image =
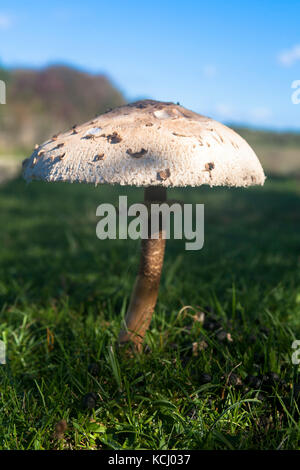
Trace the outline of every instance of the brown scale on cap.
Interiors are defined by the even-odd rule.
[[[114,144],[118,143],[122,141],[122,139],[118,133],[117,132],[113,132],[112,134],[106,136],[107,140],[112,144]]]
[[[38,157],[40,157],[45,153],[44,150],[42,150],[38,152]]]
[[[56,141],[58,137],[58,135],[56,134],[54,135],[53,135],[51,140],[54,141]]]
[[[55,148],[51,149],[54,150],[59,149],[63,147],[65,144],[64,143],[60,143],[58,144],[57,144]]]
[[[167,169],[159,171],[157,174],[157,178],[160,180],[164,181],[170,177],[171,173],[170,174],[170,170],[168,167]]]
[[[61,160],[65,157],[66,153],[65,151],[64,153],[58,156],[58,159]]]
[[[130,149],[129,149],[125,152],[132,157],[136,158],[140,158],[144,156],[144,155],[149,151],[143,148],[138,152],[134,152]]]
[[[176,133],[178,132],[175,132],[171,133],[175,136],[182,137],[189,137],[189,136],[182,134]]]
[[[93,141],[97,138],[101,136],[96,136],[93,134],[88,134],[84,136],[83,135],[82,139],[90,140]]]
[[[148,106],[144,103],[140,102],[141,103],[138,103],[136,107],[139,109],[144,109]]]
[[[206,163],[205,166],[205,171],[209,171],[209,172],[213,170],[215,167],[214,163],[212,162],[208,162],[210,163]]]
[[[222,143],[224,143],[224,139],[222,137],[219,133],[216,133],[217,135],[220,139]]]
[[[211,173],[214,168],[215,168],[215,164],[212,162],[207,163],[205,165],[205,170],[203,170],[209,172],[209,177],[211,180],[212,176],[212,173]]]
[[[212,136],[214,140],[218,143],[221,143],[221,141],[214,135]]]
[[[93,161],[96,162],[96,161],[100,161],[105,159],[105,155],[103,152],[102,154],[98,154],[95,156]]]

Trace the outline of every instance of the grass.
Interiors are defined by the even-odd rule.
[[[300,140],[300,133],[294,133],[256,130],[252,129],[242,128],[237,130],[239,134],[249,143],[259,157],[265,171],[270,173],[288,177],[293,176],[300,176],[299,156]]]
[[[116,341],[122,316],[125,312],[138,263],[139,243],[131,240],[99,241],[96,237],[96,207],[102,202],[112,201],[117,204],[119,194],[128,194],[130,203],[142,200],[142,191],[137,189],[37,183],[27,185],[21,180],[11,181],[0,187],[0,337],[7,345],[7,365],[0,366],[0,449],[300,449],[299,400],[292,387],[299,381],[298,367],[291,364],[292,340],[300,338],[300,282],[299,263],[300,199],[299,180],[270,177],[264,187],[247,189],[201,188],[169,191],[169,198],[205,204],[205,246],[200,252],[184,251],[184,241],[170,240],[167,245],[165,264],[158,303],[147,339],[145,353],[138,358],[116,348]],[[266,375],[271,372],[278,373],[280,380],[250,387],[248,376]],[[67,422],[67,429],[59,433],[59,423],[62,419]],[[202,319],[199,312],[205,312],[205,323],[196,320]]]

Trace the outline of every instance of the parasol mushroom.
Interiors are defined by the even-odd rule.
[[[145,187],[145,202],[148,204],[166,201],[166,187],[201,186],[202,185],[242,187],[264,184],[265,176],[261,165],[254,152],[244,139],[231,129],[218,122],[170,102],[159,102],[151,100],[144,100],[117,108],[95,118],[91,121],[76,127],[65,133],[59,134],[35,149],[31,157],[23,164],[23,174],[26,181],[37,180],[129,185]],[[165,248],[165,240],[160,226],[158,239],[142,239],[141,244],[141,254],[140,265],[122,330],[119,336],[119,343],[133,342],[137,350],[141,350],[143,340],[150,323],[157,299]]]

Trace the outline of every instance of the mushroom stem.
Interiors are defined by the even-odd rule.
[[[151,227],[151,218],[150,203],[161,203],[166,201],[166,188],[160,187],[150,187],[145,189],[144,200],[148,208],[148,228],[149,238],[141,240],[141,253],[139,271],[136,278],[129,305],[124,322],[124,328],[119,335],[119,344],[132,342],[136,350],[140,352],[142,348],[142,343],[147,330],[150,324],[157,299],[162,269],[163,264],[166,240],[163,238],[162,223],[160,219],[159,228],[159,239],[150,239]]]

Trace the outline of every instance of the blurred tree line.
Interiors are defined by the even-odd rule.
[[[19,151],[28,153],[35,143],[40,143],[59,131],[66,130],[74,125],[85,121],[114,107],[125,103],[124,97],[105,75],[90,74],[64,65],[46,67],[40,70],[29,69],[18,69],[6,70],[0,67],[0,79],[6,83],[6,105],[0,105],[0,152],[7,152]]]

